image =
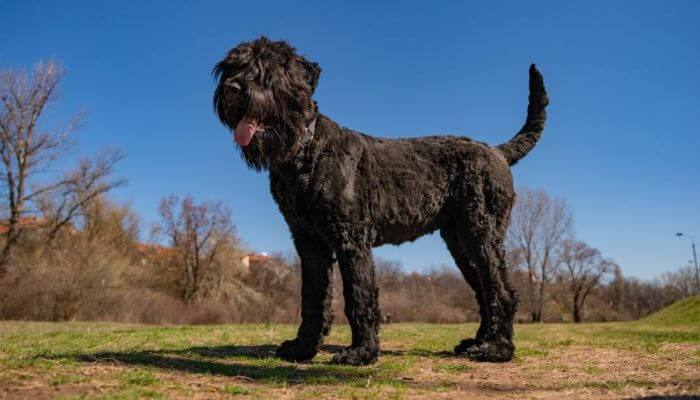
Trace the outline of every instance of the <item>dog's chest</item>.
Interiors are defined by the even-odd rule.
[[[275,174],[270,175],[271,192],[281,211],[284,215],[288,222],[292,222],[304,224],[308,223],[313,215],[318,202],[318,194],[314,187],[311,175],[307,173],[303,173],[290,176],[283,176]]]

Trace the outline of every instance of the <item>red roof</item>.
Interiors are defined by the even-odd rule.
[[[153,253],[159,255],[163,255],[169,253],[173,251],[173,249],[165,246],[150,244],[140,243],[135,244],[135,248],[138,252],[143,253]]]
[[[46,224],[46,220],[43,218],[32,216],[30,217],[20,218],[17,222],[17,227],[22,228],[36,228]],[[0,221],[0,234],[8,233],[7,232],[9,229],[9,220]]]

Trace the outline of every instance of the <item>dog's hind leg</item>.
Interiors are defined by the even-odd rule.
[[[511,360],[514,352],[513,337],[513,321],[517,305],[517,299],[509,281],[505,256],[504,239],[514,196],[513,191],[488,181],[471,187],[477,188],[476,192],[470,193],[464,209],[455,211],[463,217],[455,219],[454,231],[445,228],[443,235],[461,270],[480,298],[480,313],[482,321],[475,340],[467,339],[454,348],[456,353],[478,361],[492,361],[501,362]]]
[[[461,244],[460,236],[457,229],[456,224],[452,223],[440,229],[440,234],[463,276],[474,292],[479,307],[480,317],[480,325],[474,338],[464,339],[457,347],[461,349],[465,349],[474,345],[481,343],[488,329],[489,318],[485,315],[486,309],[484,305],[484,301],[482,284],[478,274],[478,270],[473,261],[469,256],[467,246]],[[456,350],[457,354],[461,351]]]
[[[322,343],[323,337],[329,333],[333,318],[332,309],[332,293],[333,255],[332,250],[317,237],[293,231],[295,245],[301,260],[302,284],[302,302],[301,313],[302,321],[298,331],[297,338],[283,342],[277,350],[277,355],[285,360],[294,361],[305,361],[314,357]]]
[[[358,246],[352,244],[343,246],[337,253],[338,260],[342,276],[345,305],[345,312],[352,330],[352,341],[351,346],[334,355],[332,362],[341,364],[364,365],[375,362],[379,354],[379,345],[378,332],[380,319],[378,301],[378,289],[376,285],[371,249],[369,246]]]
[[[492,238],[481,242],[476,242],[470,246],[470,255],[473,259],[481,282],[482,296],[482,325],[474,343],[463,342],[454,349],[456,353],[465,355],[470,358],[479,361],[491,361],[502,362],[511,360],[514,352],[513,337],[513,320],[517,305],[515,294],[508,281],[502,239]]]

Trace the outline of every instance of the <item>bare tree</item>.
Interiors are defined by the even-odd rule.
[[[395,261],[391,261],[380,258],[376,258],[374,262],[376,271],[376,279],[378,283],[382,288],[391,289],[401,286],[401,280],[405,274],[402,270],[401,264]]]
[[[301,289],[301,266],[300,261],[296,255],[292,257],[285,257],[281,254],[277,254],[270,257],[266,261],[255,266],[243,279],[246,284],[262,295],[255,306],[256,319],[260,321],[269,322],[275,321],[298,322],[301,311],[301,305],[298,294]]]
[[[25,212],[26,203],[39,194],[53,189],[53,185],[37,188],[33,191],[28,191],[28,179],[48,162],[57,158],[61,153],[65,138],[76,127],[77,119],[61,131],[51,132],[38,132],[37,123],[47,104],[57,96],[57,88],[62,75],[61,68],[54,63],[38,63],[33,73],[7,70],[0,72],[0,99],[3,107],[0,111],[0,158],[4,169],[2,176],[6,191],[6,198],[8,215],[5,241],[0,257],[0,273],[6,264],[13,248],[21,232],[20,219]]]
[[[528,274],[527,291],[527,298],[533,322],[541,322],[544,305],[548,297],[547,286],[551,280],[556,266],[556,252],[563,239],[571,232],[572,224],[572,216],[567,204],[562,200],[553,200],[544,191],[534,191],[527,189],[520,189],[512,214],[507,239],[507,244],[510,250],[519,252],[518,257],[513,257],[513,260],[521,260]]]
[[[70,143],[69,138],[82,119],[79,115],[73,118],[61,129],[45,130],[40,127],[39,121],[47,107],[58,95],[58,87],[63,74],[61,68],[56,62],[39,62],[32,72],[17,70],[0,70],[0,155],[1,179],[5,192],[3,197],[6,215],[4,241],[0,255],[0,276],[4,273],[22,231],[21,219],[26,214],[36,211],[31,209],[32,203],[46,212],[50,203],[55,206],[50,233],[50,237],[74,218],[81,208],[98,196],[124,183],[120,181],[107,182],[106,178],[111,173],[113,165],[121,156],[119,152],[106,153],[92,161],[83,161],[75,171],[58,180],[43,184],[34,183],[36,176],[48,172],[53,163],[64,155]],[[58,203],[49,201],[58,199],[62,198]]]
[[[162,200],[160,204],[160,213],[162,221],[159,231],[167,237],[172,250],[172,266],[177,269],[178,283],[182,299],[188,304],[197,301],[206,284],[216,280],[214,273],[221,263],[219,256],[226,246],[231,246],[235,240],[234,229],[229,211],[219,202],[206,202],[197,204],[189,194],[181,200],[178,196],[172,195]]]
[[[692,266],[685,266],[687,267],[682,267],[675,271],[669,272],[662,274],[660,278],[662,283],[667,286],[676,290],[679,297],[688,297],[699,293],[700,289],[696,285],[695,272],[696,272]]]
[[[615,264],[611,261],[603,258],[599,250],[589,247],[585,242],[574,240],[564,240],[557,254],[561,264],[561,275],[563,283],[568,287],[568,294],[562,302],[567,309],[572,313],[575,322],[582,322],[582,313],[586,300],[594,288],[599,285],[604,278],[616,270]]]
[[[54,190],[43,192],[34,199],[38,210],[42,215],[46,223],[46,236],[49,242],[53,241],[60,230],[74,222],[77,218],[87,216],[88,206],[95,202],[103,194],[126,183],[125,179],[110,179],[115,163],[122,159],[123,154],[119,150],[105,151],[94,159],[87,159],[81,160],[76,169],[68,173]]]

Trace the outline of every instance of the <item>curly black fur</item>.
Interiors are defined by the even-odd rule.
[[[509,361],[513,355],[513,319],[518,302],[507,277],[503,241],[515,196],[510,167],[533,148],[544,127],[548,100],[541,76],[533,64],[530,69],[530,97],[526,124],[512,140],[495,148],[465,137],[443,136],[393,140],[373,137],[344,128],[318,112],[312,97],[320,74],[319,66],[303,58],[287,43],[262,37],[254,41],[240,43],[213,69],[219,80],[214,99],[216,112],[223,123],[233,130],[244,116],[262,122],[265,129],[255,134],[251,143],[241,149],[243,157],[251,168],[269,171],[271,191],[289,227],[302,264],[302,322],[296,339],[282,343],[276,354],[287,360],[302,361],[314,357],[332,322],[331,303],[332,264],[337,260],[342,274],[345,309],[352,331],[352,344],[333,358],[334,362],[357,365],[375,362],[380,350],[378,336],[380,317],[371,248],[387,243],[399,244],[438,230],[464,276],[475,292],[480,307],[481,323],[475,338],[462,341],[455,349],[457,353],[480,361]]]

